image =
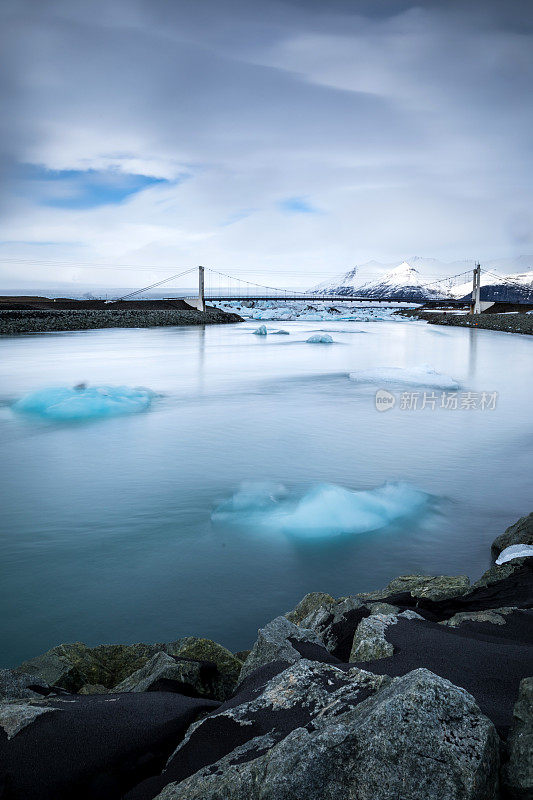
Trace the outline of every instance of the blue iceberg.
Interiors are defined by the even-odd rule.
[[[333,343],[333,339],[330,334],[325,333],[320,334],[315,334],[311,336],[307,339],[307,343],[319,343],[328,344]]]
[[[267,335],[267,329],[265,325],[261,325],[254,331],[252,332],[256,335],[265,336]]]
[[[292,496],[283,486],[269,483],[244,483],[232,497],[218,505],[212,515],[213,521],[279,531],[307,539],[346,534],[358,534],[379,530],[421,512],[429,504],[429,495],[403,482],[385,484],[371,490],[356,491],[337,485],[324,483],[312,488],[299,497]]]
[[[18,400],[13,406],[14,411],[56,421],[65,420],[87,420],[141,412],[149,409],[155,393],[145,388],[133,388],[125,386],[109,386],[105,385],[88,387],[82,384],[77,387],[64,387],[46,388],[32,392]]]

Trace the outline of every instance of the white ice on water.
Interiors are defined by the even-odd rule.
[[[256,330],[252,332],[256,335],[265,336],[267,335],[267,329],[265,325],[262,325],[256,329]]]
[[[356,534],[379,530],[419,512],[427,505],[429,498],[427,494],[405,483],[386,483],[372,490],[354,491],[338,485],[324,483],[310,489],[299,497],[288,492],[282,485],[269,483],[244,483],[231,498],[221,503],[212,514],[212,519],[219,522],[283,532],[302,538],[317,538],[351,533]]]
[[[412,368],[384,367],[372,369],[362,369],[349,373],[350,380],[358,383],[387,384],[405,385],[440,389],[445,390],[457,390],[461,388],[460,383],[453,377],[440,373],[427,365]]]
[[[109,417],[146,411],[150,406],[155,393],[148,389],[106,385],[90,386],[81,385],[77,387],[57,387],[41,389],[30,393],[18,400],[12,407],[14,411],[52,420],[80,420]]]
[[[364,321],[386,320],[400,322],[406,319],[394,315],[395,308],[359,308],[352,303],[346,302],[338,302],[333,305],[310,299],[309,301],[278,302],[274,301],[257,301],[251,302],[223,301],[216,304],[221,308],[234,311],[247,319],[271,321],[288,321],[292,320],[315,321],[349,321],[353,320]]]
[[[501,552],[495,562],[498,566],[514,559],[533,556],[533,545],[523,544],[518,544],[509,546],[503,550]]]
[[[315,334],[310,337],[305,341],[308,343],[316,344],[318,343],[329,344],[334,342],[333,338],[327,332],[322,334]]]

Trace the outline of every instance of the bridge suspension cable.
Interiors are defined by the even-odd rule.
[[[160,286],[185,275],[196,271],[198,267],[192,267],[178,274],[173,275],[165,279],[150,285],[117,298],[118,301],[122,301],[143,293],[159,286]]]

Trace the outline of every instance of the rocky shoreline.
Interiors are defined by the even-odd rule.
[[[424,311],[420,309],[402,309],[394,313],[402,316],[424,320],[430,324],[484,329],[520,334],[533,335],[533,314],[521,313],[509,313],[457,314],[441,313]]]
[[[244,321],[239,315],[212,308],[202,312],[192,309],[136,309],[84,309],[80,310],[66,309],[49,310],[45,309],[0,310],[0,335],[9,335],[71,331],[106,328],[137,328],[234,323]]]
[[[395,800],[532,800],[533,788],[533,520],[533,513],[513,525],[492,543],[493,566],[473,585],[466,576],[400,576],[380,591],[337,598],[318,592],[307,595],[294,609],[264,625],[250,650],[234,654],[211,640],[190,637],[162,644],[107,645],[91,648],[79,643],[61,645],[12,669],[0,671],[0,797],[4,800],[155,800]]]

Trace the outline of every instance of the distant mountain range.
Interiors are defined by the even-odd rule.
[[[452,275],[473,270],[474,264],[470,260],[445,264],[436,259],[414,256],[398,264],[385,264],[375,261],[369,261],[348,271],[343,275],[315,286],[312,291],[318,293],[329,293],[350,296],[356,295],[374,299],[384,298],[408,300],[412,302],[451,298],[456,299],[469,299],[472,288],[472,279],[458,285],[445,282],[434,283],[441,276]],[[481,273],[481,299],[490,301],[533,302],[533,256],[521,256],[513,259],[501,259],[483,263],[482,270],[510,273],[513,269],[521,271],[503,275]],[[369,275],[378,273],[378,277],[369,281]]]

